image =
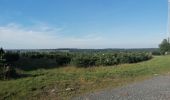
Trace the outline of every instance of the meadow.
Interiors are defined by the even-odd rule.
[[[33,70],[25,70],[17,69],[17,72],[21,74],[21,77],[16,79],[5,80],[1,80],[0,83],[0,99],[11,100],[24,100],[35,99],[49,100],[51,99],[66,100],[71,98],[82,94],[100,90],[103,89],[112,88],[128,84],[132,82],[139,81],[152,77],[156,75],[167,73],[170,71],[170,56],[154,56],[151,60],[130,64],[122,64],[109,66],[87,67],[79,67],[71,66],[52,68],[49,69],[41,68]]]

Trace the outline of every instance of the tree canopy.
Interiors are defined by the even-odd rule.
[[[168,40],[166,39],[164,39],[159,46],[161,53],[164,54],[167,52],[170,52],[170,44]]]

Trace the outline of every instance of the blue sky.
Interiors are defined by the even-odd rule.
[[[161,39],[166,38],[167,22],[167,0],[0,0],[0,46],[1,46],[7,49],[22,49],[53,48],[151,48],[158,47],[158,44],[163,40]]]

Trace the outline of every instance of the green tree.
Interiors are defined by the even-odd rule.
[[[165,38],[159,46],[161,53],[164,54],[167,52],[170,52],[170,44],[168,40],[166,39]]]
[[[4,65],[5,61],[4,57],[5,53],[3,49],[1,47],[0,50],[0,67],[2,67]]]
[[[5,52],[1,47],[0,50],[0,81],[1,79],[4,80],[11,78],[17,77],[17,74],[15,68],[10,65],[10,62],[11,64],[14,60],[15,61],[19,59],[19,55],[16,53],[9,53]]]
[[[5,53],[3,49],[1,47],[0,50],[0,79],[4,78],[4,73],[5,65],[5,61],[6,61],[4,57]]]

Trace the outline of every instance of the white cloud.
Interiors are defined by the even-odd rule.
[[[149,38],[149,37],[143,41],[145,39],[140,38],[124,36],[125,37],[119,36],[121,37],[115,36],[105,36],[100,34],[100,35],[96,33],[88,34],[83,35],[85,36],[77,37],[73,35],[68,37],[68,36],[63,34],[65,30],[66,29],[53,27],[51,26],[43,23],[39,23],[28,27],[29,26],[25,26],[18,24],[14,23],[10,23],[10,24],[2,26],[0,26],[0,47],[2,46],[3,48],[10,49],[43,49],[43,48],[47,49],[63,48],[142,48],[149,47],[147,48],[157,47],[158,44],[162,38]]]
[[[13,49],[15,48],[19,49],[24,48],[59,48],[100,48],[100,46],[106,44],[104,43],[105,39],[99,36],[98,36],[91,34],[84,36],[83,36],[80,38],[72,37],[62,36],[62,28],[58,28],[50,27],[49,25],[43,24],[39,25],[35,25],[31,27],[25,27],[21,25],[13,23],[11,23],[9,24],[4,26],[0,26],[0,46],[7,48]]]

